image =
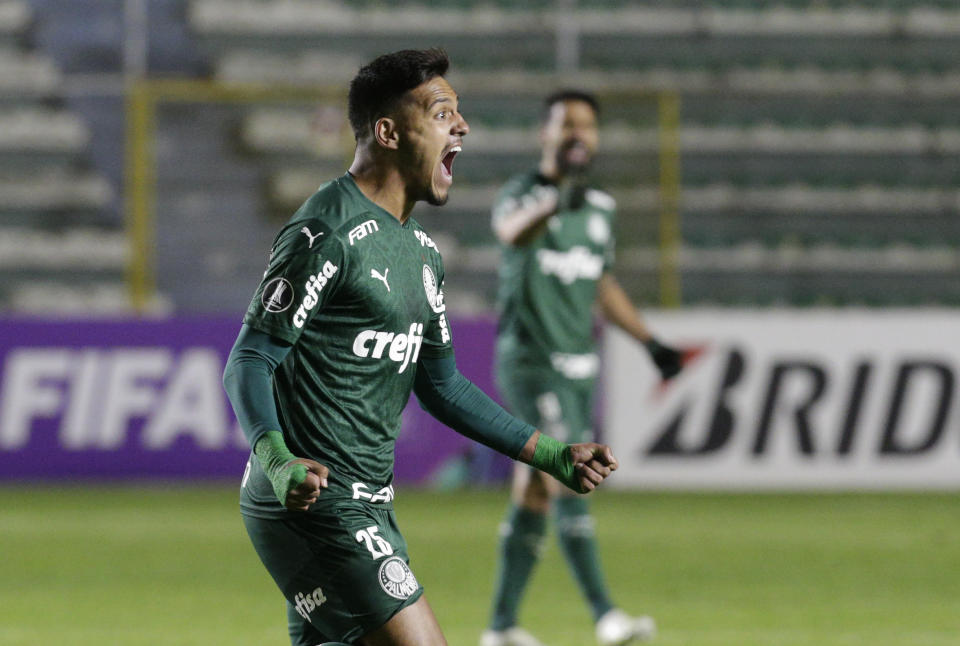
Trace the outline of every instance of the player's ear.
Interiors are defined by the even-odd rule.
[[[399,132],[398,123],[394,119],[387,117],[382,117],[374,125],[374,137],[378,145],[382,147],[396,150],[399,146]]]

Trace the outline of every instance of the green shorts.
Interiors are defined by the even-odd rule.
[[[371,504],[363,501],[345,499],[329,501],[306,512],[290,512],[285,518],[264,518],[243,514],[245,527],[261,560],[286,598],[291,642],[295,646],[312,646],[327,641],[351,642],[384,624],[399,611],[415,602],[424,592],[410,569],[406,543],[397,526],[392,506]]]
[[[499,392],[513,414],[559,441],[572,443],[593,441],[594,435],[592,420],[595,379],[569,379],[546,367],[538,369],[501,361],[496,364],[496,379]]]

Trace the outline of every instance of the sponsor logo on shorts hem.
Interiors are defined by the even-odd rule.
[[[391,502],[394,498],[395,493],[392,484],[384,487],[373,493],[371,493],[367,484],[355,481],[352,485],[352,499],[357,500],[363,500],[373,504]]]
[[[311,592],[307,593],[300,592],[295,595],[292,602],[298,614],[305,619],[312,623],[310,614],[328,600],[319,586]]]

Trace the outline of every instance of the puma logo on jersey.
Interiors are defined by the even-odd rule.
[[[370,234],[379,231],[378,223],[374,220],[369,220],[354,228],[348,233],[348,238],[350,246],[353,246],[355,242],[364,238]]]
[[[545,275],[556,275],[562,284],[568,285],[579,279],[598,280],[602,273],[604,260],[602,256],[591,253],[585,246],[575,246],[566,252],[544,249],[537,251],[537,259],[541,272]]]
[[[388,267],[382,275],[375,269],[371,269],[371,277],[378,280],[382,281],[386,287],[388,292],[391,292],[390,287],[387,280],[387,274],[390,272]]]
[[[303,226],[300,232],[305,234],[308,238],[309,242],[308,244],[308,248],[312,248],[312,245],[316,238],[324,235],[323,231],[314,235],[307,226]]]
[[[302,328],[306,322],[306,318],[310,310],[314,308],[319,301],[319,294],[338,270],[338,266],[333,265],[328,259],[318,273],[310,276],[304,285],[306,293],[301,304],[295,313],[293,319],[294,325],[298,328]]]
[[[423,341],[423,323],[412,323],[407,333],[399,333],[371,330],[364,330],[356,336],[352,348],[354,355],[363,358],[383,359],[385,351],[389,360],[401,364],[397,373],[403,373],[410,363],[416,363]]]

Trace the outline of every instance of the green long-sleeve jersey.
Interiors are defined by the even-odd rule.
[[[498,361],[518,362],[529,367],[551,367],[570,377],[592,376],[596,369],[593,313],[599,278],[612,266],[614,253],[613,225],[615,202],[609,194],[594,189],[585,189],[574,205],[561,198],[557,213],[549,217],[544,232],[527,244],[503,246],[498,303],[501,314],[498,345]],[[557,191],[557,187],[538,173],[532,172],[513,177],[502,189],[493,209],[494,222],[524,205],[541,200],[545,192]]]

